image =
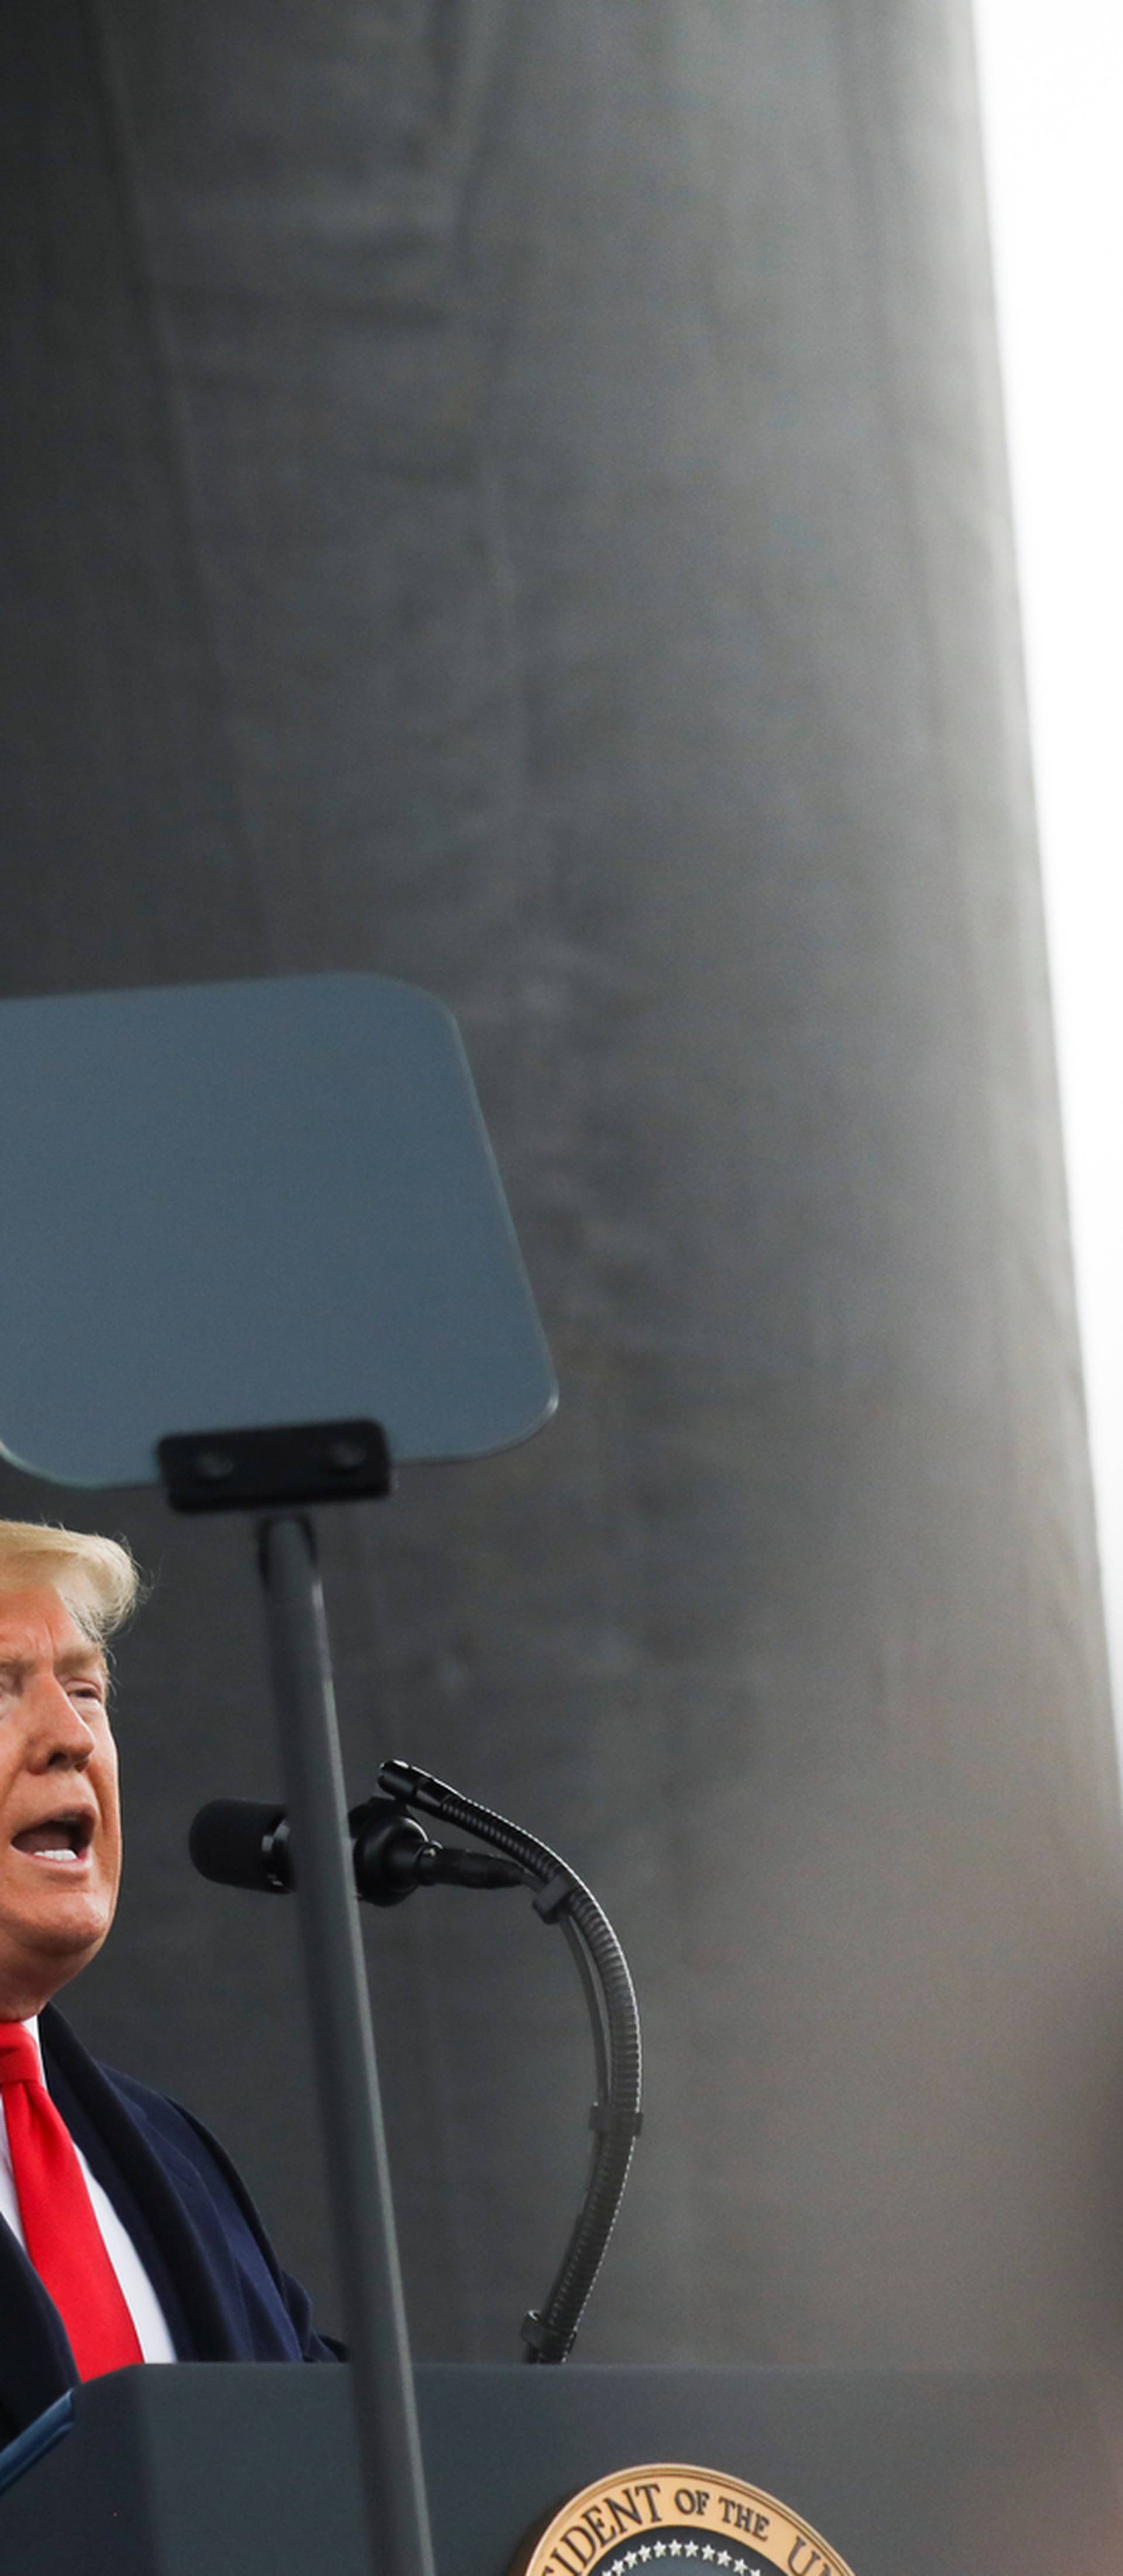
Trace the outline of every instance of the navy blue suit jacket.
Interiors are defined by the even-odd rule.
[[[132,2237],[165,2312],[179,2360],[333,2361],[341,2356],[313,2330],[308,2295],[280,2267],[251,2198],[222,2148],[203,2126],[165,2096],[95,2063],[54,2007],[47,2007],[39,2022],[47,2089]],[[0,2219],[0,2443],[12,2438],[76,2381],[77,2371],[61,2319],[11,2230]]]

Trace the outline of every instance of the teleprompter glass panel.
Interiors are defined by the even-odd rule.
[[[166,1433],[367,1417],[382,1423],[396,1461],[472,1458],[524,1439],[547,1419],[557,1399],[553,1375],[456,1025],[441,1004],[416,987],[368,974],[341,974],[19,1000],[0,1004],[0,1199],[7,1256],[0,1266],[0,1446],[13,1462],[62,1483],[104,1486],[159,1481],[154,1445]]]

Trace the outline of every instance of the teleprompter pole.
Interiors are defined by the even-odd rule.
[[[369,2535],[372,2576],[433,2576],[433,2560],[374,2042],[346,1825],[346,1805],[326,1619],[311,1525],[296,1513],[264,1519],[258,1533],[284,1779],[299,1870],[299,1916],[340,2281],[351,2364],[360,2472]]]

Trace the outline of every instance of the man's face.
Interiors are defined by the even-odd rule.
[[[121,1840],[116,1748],[108,1722],[106,1665],[53,1588],[37,1584],[19,1592],[0,1589],[0,2020],[27,2019],[97,1953],[113,1921],[120,1876]]]

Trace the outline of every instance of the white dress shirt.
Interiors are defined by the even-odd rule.
[[[75,2151],[88,2189],[98,2225],[134,2325],[145,2362],[172,2362],[176,2357],[168,2324],[152,2283],[129,2234],[103,2187],[94,2175],[76,2142]],[[16,2194],[6,2116],[0,2095],[0,2213],[26,2253],[26,2245]],[[36,2018],[22,2024],[33,2040],[42,2072],[42,2059]]]

